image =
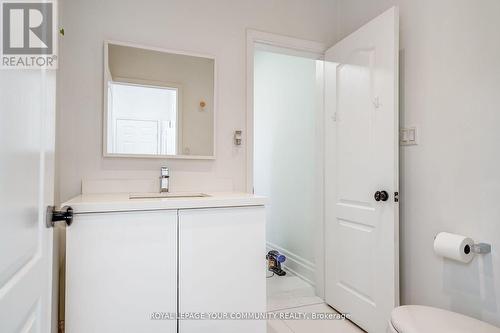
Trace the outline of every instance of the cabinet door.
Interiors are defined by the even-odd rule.
[[[243,207],[237,208],[179,210],[179,314],[214,313],[225,313],[229,315],[241,312],[266,312],[265,260],[265,212],[263,207]],[[179,320],[179,332],[184,333],[261,333],[266,331],[266,322],[262,320]]]
[[[146,332],[173,333],[177,331],[176,320],[151,320],[152,312],[176,313],[177,309],[177,211],[168,211],[102,213],[76,215],[73,224],[67,228],[66,253],[66,333],[86,333],[103,332],[107,333]]]

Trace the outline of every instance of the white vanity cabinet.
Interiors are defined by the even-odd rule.
[[[177,210],[162,210],[157,211],[94,213],[76,215],[72,224],[66,231],[66,292],[65,325],[66,333],[84,333],[159,332],[172,333],[177,332],[177,320],[150,320],[151,312],[177,312]]]
[[[265,312],[266,306],[265,254],[265,211],[263,207],[242,207],[238,208],[228,208],[179,210],[179,312],[184,314],[195,313],[211,313],[215,316],[237,316],[242,313]],[[219,333],[249,333],[266,332],[266,322],[261,320],[179,320],[179,332],[186,333],[210,332]]]
[[[81,196],[66,203],[75,210],[74,222],[66,229],[66,294],[65,325],[67,333],[133,333],[137,332],[186,333],[222,333],[226,332],[253,333],[266,333],[266,322],[262,320],[220,320],[221,315],[236,319],[242,313],[266,312],[265,249],[265,211],[262,199],[243,194],[239,196],[220,197],[216,196],[194,200],[182,199],[151,200],[90,196]],[[189,320],[194,315],[218,320]]]

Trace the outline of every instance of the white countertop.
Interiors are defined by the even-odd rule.
[[[236,192],[213,193],[205,192],[208,196],[204,197],[161,198],[129,199],[129,193],[99,194],[82,194],[62,204],[62,206],[71,206],[75,214],[84,213],[127,211],[150,210],[179,209],[202,208],[230,207],[249,206],[260,206],[266,204],[266,198],[246,193]]]

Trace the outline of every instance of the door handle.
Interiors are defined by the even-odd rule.
[[[376,191],[374,195],[374,197],[376,201],[387,201],[389,197],[388,193],[387,192],[383,190],[384,191]]]
[[[62,221],[66,222],[67,226],[71,225],[73,221],[73,211],[72,207],[66,206],[64,207],[60,210],[56,210],[56,206],[47,206],[46,213],[46,227],[49,228],[54,227],[55,223],[55,222]]]

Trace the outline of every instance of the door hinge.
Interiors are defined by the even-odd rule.
[[[46,215],[46,228],[50,228],[54,227],[55,223],[55,222],[62,221],[66,222],[67,226],[71,225],[73,221],[73,211],[72,207],[68,206],[64,206],[61,210],[56,210],[56,206],[47,206]]]
[[[394,192],[394,200],[395,202],[399,202],[399,192]]]

